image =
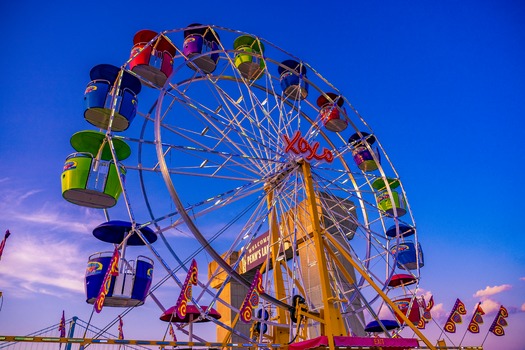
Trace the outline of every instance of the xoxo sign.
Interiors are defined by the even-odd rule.
[[[320,145],[318,141],[310,145],[306,139],[302,136],[300,131],[296,131],[291,140],[287,135],[283,135],[286,144],[285,153],[292,152],[297,155],[306,155],[306,160],[310,161],[310,160],[314,159],[319,160],[325,160],[330,164],[333,160],[334,156],[330,150],[326,148],[323,149],[321,154],[317,154]]]

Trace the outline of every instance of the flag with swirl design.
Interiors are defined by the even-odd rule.
[[[491,332],[497,336],[504,336],[505,334],[503,327],[507,326],[508,324],[506,320],[508,316],[508,312],[506,308],[505,307],[501,305],[499,310],[489,330],[489,332]]]
[[[259,295],[264,292],[262,284],[262,276],[259,270],[257,270],[253,281],[240,309],[240,317],[243,322],[248,323],[251,321],[253,313],[253,309],[257,307],[259,303]]]
[[[466,315],[466,311],[465,306],[462,301],[458,298],[456,301],[454,306],[450,314],[444,327],[444,331],[451,333],[455,333],[456,329],[456,324],[458,324],[462,323],[462,319],[461,315]]]
[[[94,308],[97,313],[100,313],[103,307],[106,296],[109,292],[112,276],[118,276],[119,272],[118,273],[119,257],[120,257],[119,252],[117,248],[115,248],[114,252],[111,259],[99,292],[99,294],[94,304]]]
[[[479,333],[480,329],[479,325],[484,323],[483,322],[483,318],[482,317],[485,313],[483,309],[481,307],[481,303],[480,301],[477,305],[471,320],[468,326],[468,330],[472,333]]]
[[[430,312],[434,305],[434,303],[433,296],[431,295],[427,305],[425,301],[424,296],[421,297],[420,305],[423,309],[423,314],[418,323],[416,327],[420,329],[425,329],[426,323],[427,323],[432,320],[432,317]]]
[[[60,334],[59,336],[61,337],[65,337],[65,330],[66,332],[65,323],[65,314],[64,309],[62,315],[62,316],[60,320],[58,329]]]
[[[169,333],[173,340],[173,341],[177,342],[177,338],[173,327],[171,323],[169,325]]]
[[[119,317],[118,333],[118,338],[119,340],[123,340],[124,338],[123,327],[123,323],[122,318],[119,314],[118,319]]]
[[[188,302],[192,299],[192,286],[197,285],[198,281],[198,271],[197,262],[193,259],[187,274],[186,279],[182,287],[181,292],[178,299],[175,307],[178,317],[182,319],[186,316]]]
[[[5,246],[7,239],[10,235],[10,231],[8,230],[6,230],[3,240],[0,243],[0,260],[2,255]]]

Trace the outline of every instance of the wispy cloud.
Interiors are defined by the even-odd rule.
[[[33,231],[45,228],[46,232],[65,231],[79,233],[88,233],[104,219],[101,213],[88,208],[78,207],[64,201],[63,202],[49,201],[49,197],[55,200],[56,196],[50,195],[49,190],[37,189],[30,189],[19,187],[9,179],[5,179],[4,181],[0,181],[0,219],[3,225],[8,225],[14,233],[16,226],[19,231]]]
[[[71,293],[84,293],[83,275],[87,258],[78,245],[65,241],[54,240],[47,238],[24,234],[13,234],[10,238],[3,257],[0,283],[0,287],[4,290],[12,290],[17,292],[11,294],[21,298],[27,297],[34,293],[40,293],[58,296],[65,296]]]
[[[521,306],[520,311],[525,312],[525,304],[524,302]]]
[[[474,295],[474,297],[478,297],[483,299],[488,297],[508,290],[512,288],[512,286],[508,284],[502,284],[504,285],[494,286],[488,286],[484,289],[482,290],[478,290]]]

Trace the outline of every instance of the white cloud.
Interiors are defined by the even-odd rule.
[[[490,299],[484,299],[482,302],[481,306],[483,310],[487,315],[495,313],[500,310],[500,303]]]
[[[438,303],[440,304],[435,304],[431,311],[431,316],[432,314],[433,319],[440,321],[441,321],[445,320],[448,316],[447,311],[445,311],[443,303]]]
[[[419,288],[417,292],[417,296],[422,297],[424,297],[425,300],[428,301],[432,295],[432,292],[430,291],[428,291],[423,288]]]
[[[503,292],[512,288],[512,286],[508,284],[503,284],[505,285],[495,286],[492,287],[488,286],[482,290],[478,290],[474,295],[474,297],[479,297],[483,299],[496,294]]]
[[[525,312],[525,303],[523,303],[520,308],[520,311]]]
[[[525,281],[525,277],[521,277],[520,279],[521,281]]]

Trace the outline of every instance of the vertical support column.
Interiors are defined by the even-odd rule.
[[[286,293],[282,273],[282,269],[281,265],[285,259],[281,260],[278,259],[281,244],[280,240],[279,227],[277,220],[274,199],[274,194],[273,189],[267,189],[267,203],[269,210],[270,251],[272,266],[272,271],[274,283],[275,297],[279,300],[286,303]],[[279,344],[287,344],[290,340],[289,330],[288,328],[273,326],[273,342]],[[282,308],[276,308],[277,316],[275,321],[281,324],[288,324],[286,311]]]
[[[78,317],[74,316],[71,321],[70,324],[68,334],[68,338],[73,338],[76,324],[76,322],[78,319]],[[72,343],[68,342],[65,347],[65,350],[71,350]],[[83,349],[83,346],[82,347]]]
[[[320,222],[315,193],[313,185],[309,162],[303,162],[302,167],[307,197],[307,205],[311,216],[312,232],[312,238],[314,242],[316,255],[318,260],[319,277],[320,277],[323,302],[325,325],[321,332],[328,337],[329,347],[331,350],[335,349],[334,339],[333,336],[346,336],[347,334],[340,311],[336,304],[336,300],[330,288],[330,281],[327,269],[327,261],[324,249],[323,233],[321,229]]]

